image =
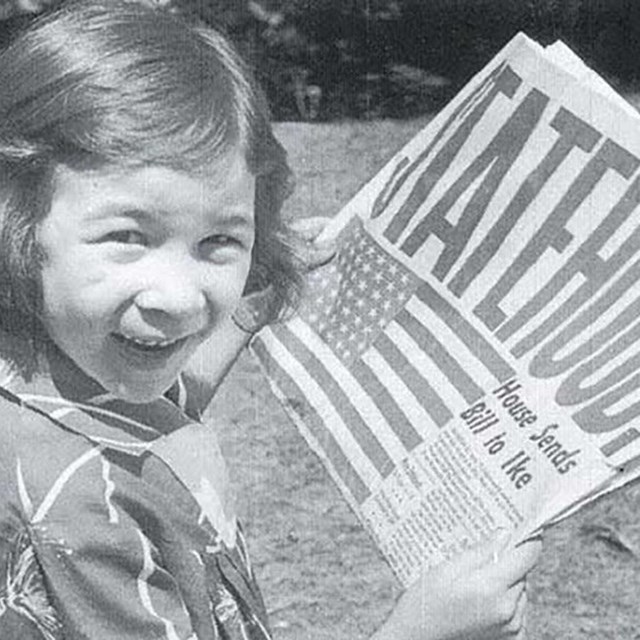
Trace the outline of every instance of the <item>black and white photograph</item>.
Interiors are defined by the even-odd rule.
[[[640,640],[640,64],[640,3],[615,0],[0,0],[0,640]]]

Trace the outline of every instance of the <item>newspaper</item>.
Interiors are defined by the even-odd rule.
[[[325,236],[337,238],[338,253],[331,262],[310,274],[303,303],[293,318],[264,330],[251,342],[276,395],[369,530],[403,584],[410,584],[422,567],[436,565],[500,527],[512,529],[518,541],[607,491],[640,476],[640,213],[640,116],[561,42],[546,50],[520,33],[476,76],[444,110],[376,175],[333,220]]]

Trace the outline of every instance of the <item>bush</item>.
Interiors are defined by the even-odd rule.
[[[365,118],[412,115],[437,109],[518,31],[523,30],[543,44],[561,38],[611,81],[638,82],[640,74],[636,61],[640,52],[640,3],[612,0],[606,3],[589,0],[381,0],[139,0],[169,7],[225,29],[255,68],[257,76],[267,92],[276,120],[331,119],[346,117]],[[0,0],[0,18],[37,10],[61,0]],[[22,19],[5,20],[5,41]]]

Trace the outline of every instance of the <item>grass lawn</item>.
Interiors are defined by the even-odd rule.
[[[365,640],[390,610],[398,589],[391,572],[315,458],[269,392],[254,362],[244,354],[222,389],[210,413],[219,427],[232,476],[238,491],[241,510],[277,640]],[[546,533],[544,555],[529,585],[529,638],[539,640],[640,640],[640,485],[634,485],[596,503]],[[406,122],[376,122],[321,125],[278,124],[277,133],[290,152],[291,163],[297,175],[299,188],[288,204],[292,216],[334,215],[386,159],[426,123],[425,119]]]

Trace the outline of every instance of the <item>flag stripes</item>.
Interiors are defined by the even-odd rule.
[[[515,376],[516,372],[499,354],[477,329],[473,327],[453,306],[432,287],[424,281],[416,291],[416,296],[436,314],[462,341],[473,355],[480,361],[493,376],[495,380],[501,382]]]
[[[461,406],[466,406],[483,395],[482,385],[513,375],[511,368],[496,352],[486,339],[459,314],[444,298],[400,264],[393,260],[360,225],[353,229],[354,239],[348,243],[331,273],[319,272],[314,281],[315,289],[298,316],[266,330],[252,343],[270,378],[285,396],[285,405],[299,418],[299,426],[355,501],[360,505],[409,453],[451,421]],[[484,365],[485,376],[475,379],[459,364],[471,358]]]
[[[391,409],[384,411],[377,396],[373,396],[365,389],[363,384],[373,384],[370,380],[358,379],[353,368],[355,361],[349,364],[344,362],[322,338],[302,319],[293,319],[288,324],[288,328],[319,360],[326,371],[333,377],[340,388],[348,398],[368,428],[395,464],[406,456],[406,447],[403,443],[403,439],[422,440],[417,433],[402,433],[402,428],[388,422]],[[281,339],[286,347],[288,340],[287,333],[282,333]],[[333,403],[334,399],[326,389],[323,390]],[[359,370],[363,377],[367,375],[363,368]],[[392,399],[399,406],[398,397]],[[306,367],[306,362],[301,363]],[[294,355],[290,352],[290,358]]]
[[[322,391],[339,415],[342,424],[346,426],[362,451],[371,462],[382,477],[387,477],[396,465],[387,452],[388,447],[383,447],[378,439],[371,430],[369,426],[352,401],[353,395],[345,393],[344,384],[339,384],[336,378],[344,368],[337,359],[329,370],[319,357],[322,345],[314,345],[313,351],[296,333],[305,331],[306,326],[300,319],[292,319],[289,324],[290,331],[281,326],[274,327],[274,333],[289,352],[298,362],[303,364],[304,368],[308,375]],[[308,340],[311,336],[310,330],[306,336]]]
[[[422,400],[416,397],[403,380],[403,371],[395,371],[387,360],[375,349],[369,349],[362,357],[378,378],[387,389],[408,419],[424,440],[438,433],[440,428],[425,408]],[[447,407],[454,407],[459,401],[459,395],[451,385],[447,385],[446,381],[442,380],[438,370],[427,356],[421,352],[418,345],[395,323],[391,323],[387,328],[387,332],[390,338],[398,347],[413,366],[428,380],[438,382],[438,394]]]
[[[438,361],[424,351],[425,345],[420,342],[415,342],[413,338],[409,338],[414,346],[414,350],[430,363],[428,368],[423,368],[427,377],[435,370],[435,375],[432,379],[438,381],[438,391],[443,399],[449,406],[458,407],[462,403],[466,405],[474,401],[476,387],[483,390],[494,385],[495,377],[470,349],[457,333],[428,306],[415,295],[406,306],[406,311],[423,327],[432,335],[434,340],[445,350],[456,363],[475,363],[473,370],[473,386],[468,384],[470,368],[463,369],[464,375],[458,378],[459,370],[443,370],[446,366],[441,357]],[[416,354],[415,358],[421,357]],[[408,353],[411,360],[412,355]]]
[[[429,383],[390,339],[386,334],[381,334],[374,343],[375,348],[389,363],[394,370],[398,371],[407,386],[439,427],[444,426],[452,417],[452,413]]]
[[[394,319],[433,361],[450,382],[459,390],[465,401],[469,404],[473,403],[484,394],[482,389],[464,369],[452,355],[425,325],[405,309],[402,309]]]
[[[392,395],[367,364],[362,360],[356,360],[353,364],[351,371],[366,393],[373,399],[389,425],[401,441],[407,451],[412,450],[424,440],[411,423]]]
[[[329,464],[358,504],[362,504],[370,496],[370,490],[344,454],[344,450],[337,441],[327,422],[309,402],[307,393],[303,393],[300,387],[280,363],[282,359],[273,355],[277,353],[272,333],[268,337],[265,331],[261,337],[252,342],[252,347],[269,374],[286,398],[296,398],[295,410],[302,419],[311,436],[316,440],[320,447],[319,451],[324,454]],[[269,343],[269,348],[264,347],[267,339]]]

